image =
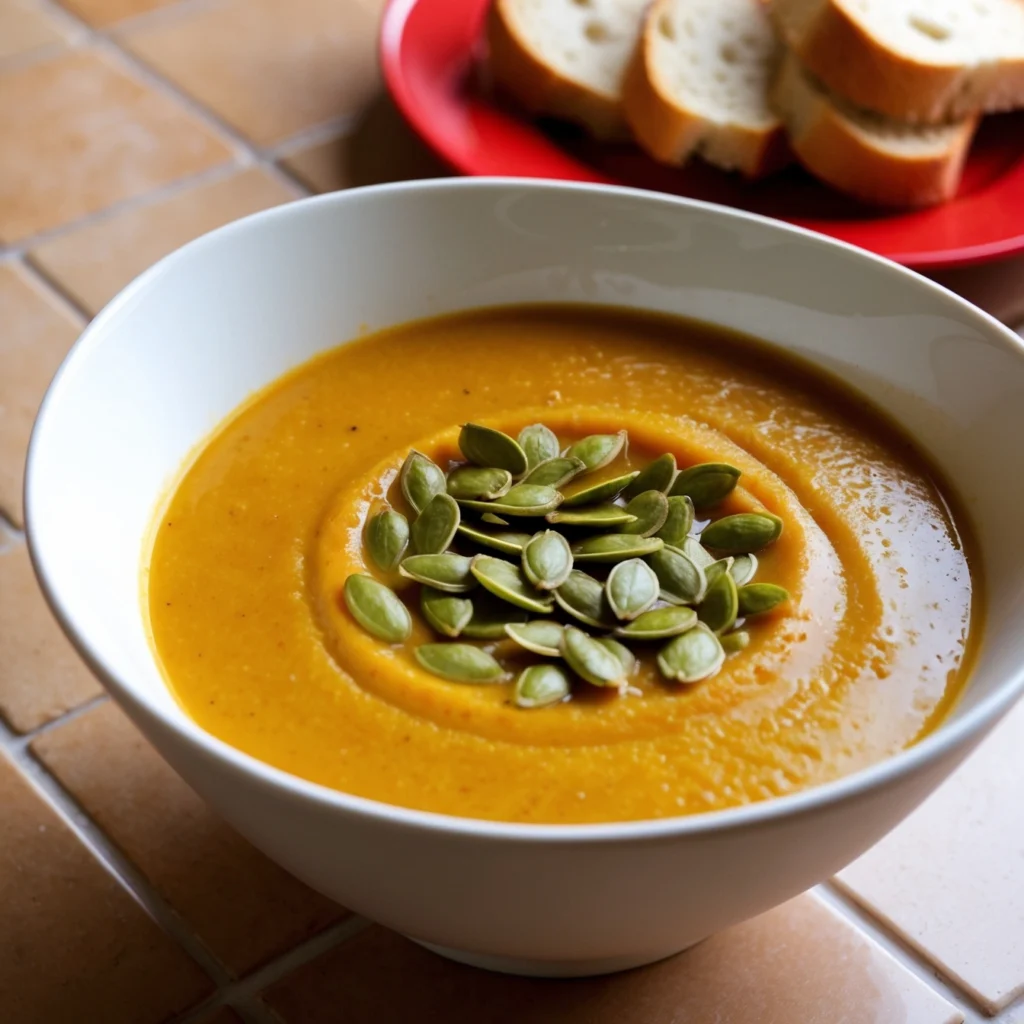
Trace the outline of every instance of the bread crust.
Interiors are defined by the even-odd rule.
[[[772,100],[787,122],[791,145],[801,163],[814,175],[835,188],[869,204],[891,207],[923,207],[947,201],[955,196],[978,119],[973,117],[962,122],[942,152],[917,154],[888,152],[868,136],[827,97],[797,83],[796,76],[802,74],[793,63],[785,66],[775,83]]]
[[[542,61],[519,32],[512,8],[512,0],[497,0],[491,6],[487,21],[487,33],[489,48],[489,64],[496,83],[531,114],[560,117],[581,125],[595,138],[606,141],[627,140],[629,133],[621,99],[608,97],[569,79]]]
[[[829,89],[858,106],[905,122],[937,124],[984,112],[996,112],[1024,105],[1024,58],[976,68],[922,62],[890,50],[862,27],[836,0],[818,0],[816,10],[807,17],[807,0],[769,0],[768,11],[782,40]]]
[[[793,159],[781,124],[767,132],[740,126],[718,127],[702,116],[677,104],[662,84],[653,60],[653,35],[657,30],[657,19],[672,0],[655,0],[647,12],[640,42],[626,75],[623,99],[626,117],[637,143],[658,162],[679,167],[697,152],[711,162],[727,170],[736,170],[755,180],[786,165]]]

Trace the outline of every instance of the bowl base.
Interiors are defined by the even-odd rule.
[[[682,948],[655,954],[601,958],[590,960],[538,960],[507,957],[449,948],[410,937],[411,941],[445,958],[485,970],[514,975],[535,977],[566,978],[594,976],[614,973],[651,964],[682,952]]]

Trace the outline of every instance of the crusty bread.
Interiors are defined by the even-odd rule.
[[[793,151],[809,171],[830,185],[861,200],[878,205],[906,207],[925,206],[945,201],[955,196],[961,177],[962,169],[978,120],[972,117],[950,125],[915,126],[860,111],[828,94],[807,72],[793,54],[788,54],[781,64],[772,91],[772,101],[786,123]]]
[[[769,11],[781,37],[808,69],[830,89],[856,105],[903,121],[939,124],[974,114],[1024,107],[1024,2],[1020,0],[769,0]]]
[[[647,15],[640,44],[626,79],[624,98],[627,119],[639,144],[657,160],[679,166],[696,153],[715,165],[756,178],[789,162],[789,153],[780,122],[768,105],[767,88],[779,50],[771,26],[759,0],[655,0]]]
[[[622,109],[622,87],[626,69],[635,49],[647,0],[495,0],[491,7],[488,29],[491,71],[497,84],[534,114],[551,115],[579,123],[598,139],[615,139],[629,137]]]

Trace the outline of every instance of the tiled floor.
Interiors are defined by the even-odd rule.
[[[328,902],[278,869],[214,816],[163,764],[102,692],[60,635],[33,581],[22,534],[21,480],[28,430],[47,382],[82,325],[134,275],[181,243],[230,219],[313,192],[443,172],[380,94],[373,51],[380,0],[61,0],[0,0],[0,808],[0,1019],[7,1024],[185,1024],[361,1022],[721,1022],[807,1024],[940,1024],[996,1018],[1003,1024],[1024,1024],[1024,825],[1017,809],[1024,780],[1024,706],[1012,716],[962,771],[901,828],[827,886],[659,965],[614,978],[562,983],[500,978],[452,965]],[[1024,260],[943,278],[1009,322],[1024,320]]]

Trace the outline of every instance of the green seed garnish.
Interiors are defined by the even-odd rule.
[[[575,508],[609,502],[616,498],[624,489],[638,474],[632,472],[627,474],[581,488],[569,495],[565,496],[562,508]]]
[[[701,543],[704,547],[719,551],[724,554],[745,554],[757,551],[772,543],[781,535],[783,524],[780,518],[769,513],[743,513],[722,518],[707,526],[701,536]]]
[[[417,554],[432,554],[445,552],[453,540],[460,521],[460,515],[458,503],[446,493],[439,493],[434,495],[413,523],[411,530],[412,547]]]
[[[698,621],[697,613],[691,608],[682,606],[667,606],[646,611],[631,622],[621,626],[614,631],[616,635],[631,641],[645,641],[669,638],[680,634],[694,627]]]
[[[724,661],[725,654],[717,636],[702,623],[698,623],[668,643],[658,655],[657,662],[662,675],[667,679],[681,683],[693,683],[707,678],[717,672]]]
[[[705,550],[697,539],[693,537],[687,537],[684,541],[682,545],[675,545],[695,563],[705,570],[716,561],[715,557]]]
[[[549,523],[571,526],[578,526],[596,529],[615,526],[622,526],[635,522],[637,518],[624,509],[614,504],[608,504],[583,508],[561,509],[547,513],[546,518]]]
[[[554,590],[566,581],[573,566],[573,557],[569,544],[562,535],[552,530],[548,530],[534,535],[524,547],[522,554],[522,568],[524,574],[531,584],[540,590]]]
[[[685,495],[690,497],[696,509],[703,509],[718,503],[734,490],[742,471],[727,464],[706,463],[693,466],[679,473],[672,486],[670,495]]]
[[[597,637],[595,641],[618,659],[624,675],[627,679],[635,670],[637,662],[636,657],[630,649],[623,644],[610,637]]]
[[[446,489],[446,479],[442,470],[422,453],[412,450],[406,458],[399,473],[399,483],[402,494],[415,513],[421,512],[436,494],[444,493]]]
[[[481,515],[481,521],[493,525],[506,526],[510,525],[509,521],[491,512],[486,512]]]
[[[512,475],[507,470],[474,466],[463,466],[450,471],[447,480],[447,493],[457,499],[494,500],[507,493],[512,485]]]
[[[564,584],[554,592],[555,600],[563,610],[574,618],[592,627],[611,629],[616,625],[616,620],[608,602],[605,587],[595,579],[582,571],[574,569]]]
[[[628,439],[627,431],[623,430],[615,434],[605,435],[592,435],[584,438],[569,447],[566,453],[567,456],[579,458],[584,464],[587,472],[591,472],[610,464],[622,451]]]
[[[627,673],[618,655],[573,625],[564,630],[562,642],[562,656],[572,670],[583,679],[593,685],[601,687],[619,687],[625,684]]]
[[[757,571],[758,565],[758,560],[754,554],[742,554],[733,557],[730,571],[738,587],[745,585],[752,580]]]
[[[705,567],[705,573],[709,587],[722,573],[730,572],[734,563],[734,559],[731,555],[715,561]]]
[[[492,594],[500,599],[523,609],[540,614],[550,613],[553,609],[554,603],[551,597],[537,590],[526,580],[518,567],[502,559],[487,555],[477,555],[472,560],[471,571],[481,585]]]
[[[493,467],[506,470],[513,476],[517,477],[525,473],[528,467],[526,454],[516,440],[500,431],[474,423],[467,423],[461,429],[458,443],[463,454],[469,462],[481,467]]]
[[[408,609],[392,590],[369,575],[353,574],[346,579],[343,590],[343,594],[346,606],[359,625],[374,636],[389,643],[401,643],[411,636],[412,622]]]
[[[743,630],[738,630],[726,634],[719,638],[723,649],[727,655],[740,652],[745,649],[749,644],[750,640],[750,636],[748,632]]]
[[[501,683],[507,681],[508,675],[497,660],[485,650],[469,644],[457,643],[433,643],[420,645],[415,652],[415,657],[422,667],[432,674],[453,682],[478,684]]]
[[[739,614],[748,617],[768,612],[789,599],[789,593],[785,588],[769,583],[757,583],[743,586],[738,589],[738,606]]]
[[[606,584],[609,605],[618,619],[627,621],[634,619],[653,606],[658,598],[660,588],[657,576],[648,564],[639,558],[632,558],[616,564],[609,574]]]
[[[458,526],[458,533],[462,536],[476,544],[513,555],[519,555],[527,542],[531,539],[531,534],[506,531],[487,531],[463,522]]]
[[[447,593],[463,593],[476,587],[476,581],[470,572],[471,558],[451,553],[413,555],[404,559],[399,568],[399,574]]]
[[[611,563],[649,555],[659,551],[663,547],[663,543],[659,538],[639,537],[621,533],[595,536],[574,543],[571,548],[574,559],[579,562]]]
[[[446,637],[453,638],[458,637],[469,623],[473,615],[473,604],[470,599],[444,592],[425,585],[420,594],[420,608],[424,617],[434,631]]]
[[[548,620],[536,620],[521,624],[509,624],[505,626],[505,633],[520,646],[529,651],[543,656],[556,657],[560,656],[563,627],[560,623]]]
[[[506,630],[509,625],[526,623],[529,618],[529,612],[487,595],[480,596],[480,591],[476,591],[472,600],[473,610],[471,620],[463,627],[462,634],[466,638],[478,640],[500,640],[506,638]]]
[[[524,452],[530,469],[559,455],[560,447],[558,439],[554,433],[543,424],[538,423],[523,428],[518,437],[518,443]]]
[[[667,499],[667,513],[665,523],[655,534],[663,539],[666,545],[683,548],[694,522],[694,508],[691,499],[687,496],[674,496]]]
[[[624,491],[624,497],[630,499],[647,490],[655,490],[667,495],[677,474],[677,466],[675,456],[669,453],[659,457],[645,467]]]
[[[697,610],[699,619],[715,633],[721,633],[731,628],[735,623],[738,612],[738,600],[736,584],[731,574],[723,570],[710,582],[705,595]]]
[[[563,669],[554,664],[539,664],[527,668],[518,676],[512,700],[518,707],[529,709],[545,707],[562,702],[570,693],[570,681]]]
[[[566,484],[585,470],[585,466],[579,459],[557,456],[540,463],[531,468],[523,479],[522,483],[549,486],[559,490]]]
[[[409,525],[405,516],[391,509],[387,509],[376,514],[367,521],[365,536],[366,547],[371,559],[383,572],[391,572],[395,570],[405,553],[409,543],[410,533]]]
[[[669,603],[688,605],[698,604],[703,598],[707,587],[707,582],[704,570],[681,550],[667,547],[648,556],[648,563],[659,579],[661,598]]]
[[[626,506],[625,511],[636,517],[636,521],[622,527],[621,533],[649,537],[657,534],[664,527],[669,511],[669,503],[664,494],[656,490],[648,490],[632,498]]]
[[[542,516],[552,511],[560,505],[563,499],[561,494],[553,487],[529,484],[518,484],[497,500],[488,502],[475,500],[467,500],[460,502],[465,508],[494,514],[527,517]]]

